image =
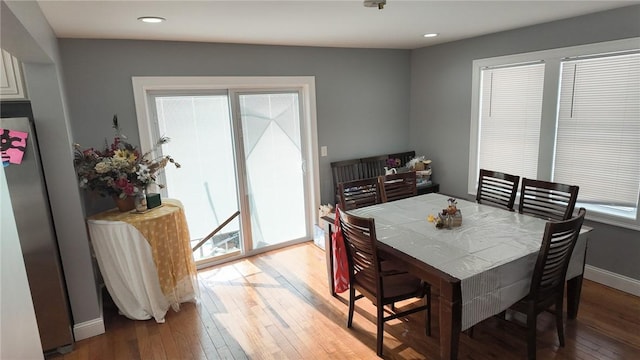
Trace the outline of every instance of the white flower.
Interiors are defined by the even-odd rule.
[[[111,165],[109,160],[104,160],[100,162],[99,162],[95,165],[95,169],[97,173],[101,174],[109,172],[111,169]]]
[[[149,168],[146,164],[140,164],[138,165],[138,169],[136,172],[138,180],[142,182],[150,182],[151,178],[151,176]]]

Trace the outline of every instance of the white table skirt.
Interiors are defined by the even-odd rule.
[[[159,323],[163,323],[165,315],[170,305],[161,290],[156,267],[154,263],[149,243],[135,227],[125,222],[118,221],[88,220],[90,237],[105,284],[114,302],[122,314],[131,319],[142,320],[153,318]]]
[[[463,217],[462,226],[450,229],[436,229],[434,224],[427,221],[428,214],[435,215],[447,206],[447,196],[439,194],[429,194],[348,211],[355,215],[374,218],[378,240],[444,272],[461,280],[462,310],[462,330],[466,329],[481,321],[505,310],[527,294],[544,231],[545,220],[489,206],[458,199],[458,205]],[[584,227],[572,256],[567,279],[582,274],[587,236],[590,229]]]

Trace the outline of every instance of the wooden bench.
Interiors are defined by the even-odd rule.
[[[415,151],[410,151],[406,152],[374,156],[370,157],[332,162],[331,166],[336,203],[339,203],[339,197],[338,184],[347,181],[360,180],[379,176],[385,174],[384,166],[389,167],[387,161],[390,159],[396,159],[396,165],[391,167],[404,167],[406,163],[415,157]],[[418,186],[418,194],[430,193],[439,191],[439,184],[431,183],[428,185],[422,186]]]

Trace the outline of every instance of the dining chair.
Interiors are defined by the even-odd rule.
[[[561,221],[549,221],[546,225],[541,247],[537,259],[528,295],[511,308],[527,315],[527,342],[528,360],[536,359],[536,322],[538,314],[554,305],[555,319],[559,342],[561,347],[565,346],[563,319],[563,300],[567,269],[586,213],[585,208],[580,208],[578,215],[572,219]]]
[[[522,214],[527,214],[549,220],[566,220],[572,217],[574,210],[579,188],[578,186],[531,179],[523,178],[520,192],[519,211]]]
[[[520,176],[484,169],[480,169],[476,199],[477,203],[487,204],[505,208],[512,211],[514,205],[519,183]]]
[[[383,351],[383,342],[384,322],[421,311],[426,310],[426,335],[431,336],[431,294],[429,284],[403,270],[401,265],[388,260],[383,260],[378,256],[376,232],[374,219],[359,217],[341,210],[340,215],[340,225],[346,247],[349,272],[349,289],[350,287],[347,327],[351,329],[355,305],[355,301],[365,297],[373,302],[377,310],[377,353],[381,358]],[[394,303],[412,298],[422,298],[426,300],[424,305],[415,306],[403,311],[398,311]],[[391,315],[385,316],[384,305],[391,305],[387,310]],[[356,297],[356,290],[360,293]]]
[[[416,172],[414,171],[381,176],[378,178],[381,195],[381,201],[385,202],[397,200],[418,195],[417,194],[417,185]]]
[[[331,163],[332,174],[334,186],[336,193],[335,192],[336,201],[339,202],[339,183],[347,181],[351,181],[361,179],[360,164],[360,159],[355,159],[353,160],[347,160],[335,162]]]
[[[367,178],[367,179],[342,182],[338,184],[338,191],[340,207],[343,210],[348,210],[376,204],[381,202],[381,197],[379,185],[377,177]]]

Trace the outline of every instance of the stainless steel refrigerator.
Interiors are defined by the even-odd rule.
[[[0,119],[0,141],[2,158],[18,232],[43,350],[47,353],[54,351],[65,353],[72,349],[73,343],[70,312],[63,272],[60,259],[58,245],[50,208],[47,189],[41,164],[40,153],[38,146],[30,103],[26,101],[7,101],[0,103],[2,115]],[[8,160],[17,162],[17,153],[22,151],[22,160],[18,163],[12,163]],[[20,139],[26,133],[26,144]]]

